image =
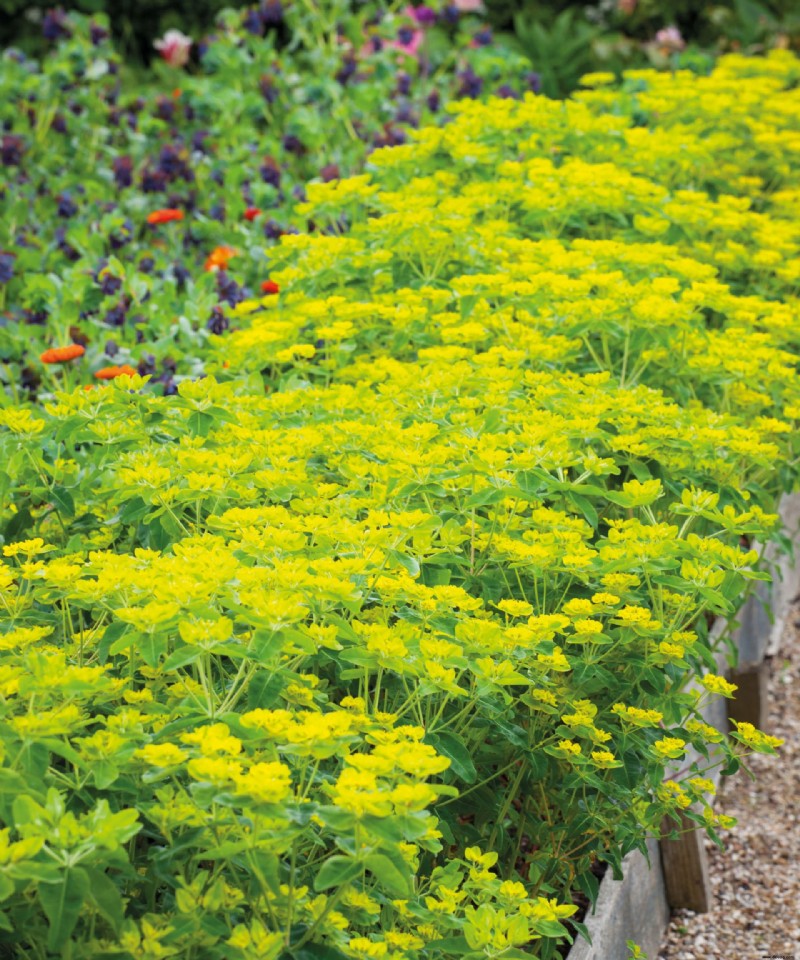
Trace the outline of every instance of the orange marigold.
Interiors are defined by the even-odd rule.
[[[78,344],[71,344],[66,346],[51,348],[43,352],[40,356],[40,360],[45,364],[60,363],[69,361],[83,356],[85,352],[85,348]]]
[[[156,225],[173,221],[179,221],[184,219],[184,214],[182,210],[171,208],[166,208],[151,212],[147,217],[147,222],[152,225]]]
[[[226,269],[228,265],[229,260],[236,256],[237,252],[234,248],[227,246],[218,246],[212,252],[205,261],[204,270],[209,271],[216,269]]]
[[[136,369],[126,364],[121,365],[113,365],[102,368],[94,373],[95,378],[103,380],[111,380],[119,376],[124,375],[134,376],[137,372]]]
[[[267,280],[262,282],[260,286],[261,290],[264,294],[277,294],[279,291],[279,286],[275,281]]]

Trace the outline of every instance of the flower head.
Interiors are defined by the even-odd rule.
[[[193,42],[191,38],[176,29],[171,29],[165,32],[164,38],[155,41],[153,45],[155,49],[159,51],[163,59],[171,66],[181,68],[188,62],[190,49]]]
[[[121,365],[114,365],[104,367],[94,373],[94,378],[102,380],[111,380],[122,375],[134,376],[137,372],[134,368],[126,364]]]
[[[43,352],[40,356],[40,360],[45,364],[60,363],[66,362],[83,356],[85,352],[85,348],[78,344],[71,344],[61,347],[51,348]]]
[[[270,280],[266,280],[261,283],[260,288],[263,294],[277,294],[279,291],[279,285],[274,281]]]
[[[237,252],[234,248],[223,245],[215,248],[205,261],[204,268],[206,271],[217,270],[223,270],[227,268],[229,260],[233,258]]]
[[[654,41],[656,45],[662,49],[665,53],[682,51],[686,45],[679,29],[675,26],[668,26],[660,30],[655,34]]]
[[[184,212],[178,209],[166,208],[151,212],[147,217],[147,222],[152,225],[156,225],[173,221],[179,221],[184,219]]]

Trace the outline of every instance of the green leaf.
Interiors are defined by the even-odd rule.
[[[167,644],[167,640],[166,636],[155,633],[141,634],[137,640],[136,648],[147,665],[152,668],[157,668],[160,657],[166,652]]]
[[[277,701],[285,683],[284,677],[279,673],[272,673],[266,670],[255,674],[249,683],[247,691],[247,705],[249,710],[260,708],[268,709]]]
[[[120,647],[119,643],[129,630],[129,625],[122,621],[115,621],[107,626],[98,645],[97,651],[100,664],[105,664],[110,656],[118,652],[122,649],[126,649],[133,641],[133,635],[129,638],[127,643],[123,643]]]
[[[320,891],[334,887],[338,887],[350,882],[362,873],[363,865],[360,861],[350,857],[336,855],[327,859],[323,864],[314,880],[314,890]]]
[[[404,568],[408,572],[410,576],[415,578],[419,575],[420,569],[419,563],[415,558],[396,550],[388,550],[387,557]]]
[[[119,776],[119,770],[117,766],[109,761],[100,759],[102,760],[96,760],[91,763],[91,772],[96,786],[100,789],[105,789],[115,782]]]
[[[329,944],[317,943],[312,942],[306,944],[301,947],[291,948],[283,954],[281,956],[280,960],[347,960],[347,956],[335,947]]]
[[[51,491],[51,497],[62,519],[72,519],[75,515],[75,505],[74,500],[70,492],[64,486],[55,486]]]
[[[6,542],[12,542],[21,539],[22,535],[33,525],[33,519],[30,511],[27,507],[23,506],[18,509],[17,513],[13,515],[6,525],[4,532],[4,537]]]
[[[86,870],[80,867],[71,867],[64,871],[55,883],[41,883],[38,888],[38,897],[49,924],[47,947],[50,951],[59,952],[65,947],[76,924],[82,907],[91,890],[90,878]]]
[[[111,878],[102,870],[95,868],[87,868],[86,872],[90,881],[90,899],[99,911],[111,925],[115,933],[119,933],[124,919],[124,903],[117,887]]]
[[[366,857],[365,862],[366,866],[388,893],[396,897],[405,898],[411,896],[412,888],[409,868],[404,863],[405,869],[401,870],[398,864],[385,854],[377,853]]]
[[[170,653],[165,661],[162,668],[165,671],[177,670],[194,662],[200,658],[203,652],[200,648],[188,644]]]
[[[193,437],[207,437],[211,427],[214,422],[214,417],[206,413],[194,410],[190,415],[188,419],[189,429]]]
[[[474,783],[477,778],[477,772],[470,753],[462,739],[447,730],[426,734],[425,739],[439,753],[451,760],[451,768],[456,775],[467,783]]]
[[[532,921],[532,926],[534,930],[542,936],[558,938],[562,938],[567,933],[566,928],[556,920],[542,919]]]
[[[10,477],[7,473],[0,471],[0,509],[4,509],[6,504],[6,497],[12,485],[12,481]]]

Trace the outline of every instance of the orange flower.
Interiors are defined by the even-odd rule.
[[[236,256],[237,252],[234,248],[227,246],[218,246],[212,252],[205,261],[204,270],[209,271],[216,269],[226,269],[230,259]]]
[[[264,294],[277,294],[279,291],[279,286],[275,281],[267,280],[262,282],[260,286],[261,290]]]
[[[122,375],[134,376],[137,372],[131,365],[124,364],[122,365],[114,365],[105,367],[95,372],[93,377],[103,380],[111,380]]]
[[[147,222],[152,225],[156,225],[173,221],[179,221],[184,219],[184,214],[182,210],[171,208],[166,208],[154,211],[147,216]]]
[[[258,217],[262,212],[260,208],[254,207],[248,207],[244,213],[244,218],[249,221],[252,221]]]
[[[77,344],[71,344],[66,346],[53,348],[44,351],[40,356],[40,360],[46,364],[59,363],[66,362],[84,355],[86,349],[82,346]]]

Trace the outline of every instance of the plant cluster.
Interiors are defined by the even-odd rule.
[[[3,83],[34,87],[32,131],[3,134],[5,225],[0,281],[6,293],[5,392],[0,409],[0,605],[0,947],[24,957],[220,960],[514,960],[554,958],[577,930],[573,892],[595,898],[599,861],[619,874],[622,858],[682,813],[718,837],[732,821],[713,807],[712,767],[732,775],[751,751],[773,753],[780,741],[742,723],[728,736],[702,722],[703,704],[736,691],[715,669],[709,622],[733,615],[752,581],[765,578],[752,545],[779,535],[776,499],[797,480],[798,377],[800,62],[785,52],[761,60],[726,56],[711,76],[646,71],[586,77],[584,91],[563,104],[535,96],[450,105],[446,122],[407,131],[408,143],[373,149],[357,176],[308,183],[277,238],[262,235],[256,134],[223,89],[213,114],[213,86],[188,104],[216,135],[216,151],[176,150],[172,123],[118,107],[143,160],[116,168],[118,141],[99,123],[97,138],[70,170],[40,147],[52,141],[59,85],[87,111],[110,109],[90,82],[11,61]],[[72,39],[52,64],[83,55],[81,72],[102,73],[89,48]],[[102,330],[114,326],[117,352],[109,354]],[[65,197],[59,175],[85,187]],[[171,357],[166,386],[154,358]],[[150,172],[164,174],[158,191],[144,186]],[[223,220],[206,214],[210,202],[225,204]],[[83,215],[58,213],[63,203],[80,203]],[[220,41],[232,58],[251,48]]]
[[[217,307],[222,302],[235,303],[268,279],[265,272],[243,288],[224,270],[199,276],[198,266],[223,267],[228,260],[208,260],[216,246],[239,250],[239,259],[259,257],[265,271],[264,242],[309,225],[289,212],[310,178],[329,180],[360,171],[370,148],[403,142],[415,124],[443,116],[444,101],[490,93],[518,96],[536,80],[524,58],[496,52],[490,34],[473,15],[425,16],[409,7],[373,21],[364,14],[346,19],[347,33],[340,32],[341,4],[328,4],[326,19],[299,7],[285,13],[300,48],[278,48],[275,31],[258,9],[227,17],[216,34],[198,46],[199,66],[188,72],[163,63],[156,83],[144,87],[118,62],[104,20],[60,19],[61,40],[42,64],[6,50],[0,72],[3,188],[0,194],[0,310],[6,303],[6,322],[0,321],[0,351],[10,367],[0,375],[6,386],[36,388],[39,355],[54,334],[61,342],[71,337],[86,347],[92,370],[129,362],[174,390],[172,375],[183,354],[198,354],[209,331],[225,324]],[[187,50],[175,43],[163,51],[178,63]],[[172,226],[159,209],[185,216],[182,227]]]

